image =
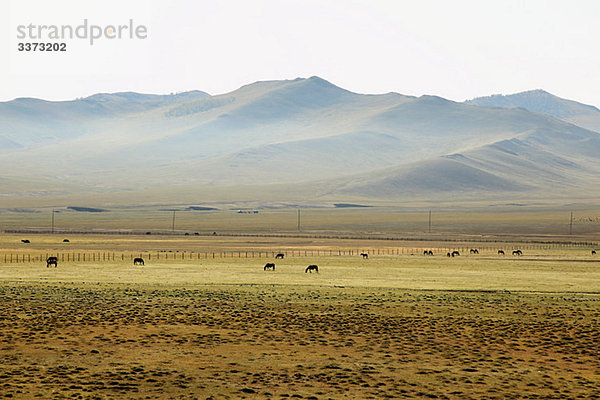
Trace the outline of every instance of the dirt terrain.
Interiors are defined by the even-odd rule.
[[[8,398],[74,398],[97,399],[141,398],[303,398],[316,399],[361,398],[482,398],[495,399],[518,398],[600,398],[600,360],[598,356],[600,295],[404,290],[399,289],[254,285],[212,286],[188,288],[106,285],[61,285],[0,285],[0,303],[3,309],[0,324],[2,394]]]
[[[286,256],[282,261],[269,258],[151,258],[142,266],[134,266],[129,258],[59,262],[58,268],[46,268],[38,253],[58,251],[63,245],[50,236],[32,236],[31,261],[0,264],[0,397],[22,399],[257,399],[371,399],[394,398],[453,399],[589,399],[600,398],[600,358],[597,351],[600,337],[600,260],[585,247],[549,245],[527,247],[523,257],[496,255],[493,242],[481,254],[456,257],[411,255],[409,251],[399,255],[333,256],[314,255],[313,249],[335,248],[335,243],[274,243],[266,238],[263,248],[308,248],[307,255]],[[189,238],[139,246],[143,238],[79,237],[67,244],[73,252],[157,250],[157,244],[190,252]],[[15,236],[2,236],[1,250],[6,255],[24,247]],[[234,248],[217,237],[211,248]],[[319,273],[304,273],[307,264],[319,264]],[[263,271],[265,262],[276,262],[276,271]],[[370,246],[384,245],[371,241]]]

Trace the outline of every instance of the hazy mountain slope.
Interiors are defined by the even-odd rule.
[[[217,185],[279,183],[309,181],[316,179],[340,176],[369,170],[373,170],[404,162],[400,155],[404,150],[403,142],[395,137],[374,132],[353,132],[350,133],[319,138],[272,144],[250,148],[220,157],[163,168],[157,174],[166,174],[174,180],[183,168],[187,171],[187,180],[196,184],[212,184]]]
[[[368,170],[460,151],[513,136],[548,123],[543,117],[536,117],[522,110],[492,110],[469,106],[430,96],[424,96],[417,99],[392,93],[384,95],[361,95],[349,92],[317,77],[287,81],[258,82],[223,95],[210,97],[203,95],[151,96],[134,94],[96,95],[81,101],[51,104],[44,102],[37,116],[18,119],[19,123],[33,124],[51,114],[47,108],[65,108],[64,113],[53,113],[60,121],[46,120],[41,128],[46,132],[46,126],[55,127],[63,136],[44,144],[36,144],[37,149],[4,157],[5,163],[22,166],[24,160],[32,167],[47,154],[61,153],[61,158],[54,165],[54,172],[60,176],[102,171],[118,173],[124,169],[159,167],[178,162],[215,159],[205,164],[213,171],[227,170],[236,153],[252,149],[260,161],[264,146],[294,142],[277,153],[291,163],[309,159],[319,145],[303,146],[302,141],[367,131],[380,134],[368,142],[345,143],[347,149],[339,147],[338,151],[357,154],[353,164]],[[332,155],[328,148],[328,157],[314,157],[311,163],[323,171],[345,171],[348,163]],[[357,151],[359,147],[388,150],[385,140],[386,135],[399,139],[398,145],[392,147],[395,157],[381,155],[378,162],[374,162],[375,152]],[[287,168],[285,162],[277,164],[283,180],[291,179],[296,168]],[[253,165],[252,161],[246,156],[246,165]],[[256,167],[249,175],[257,175]],[[122,109],[119,114],[112,109]],[[231,171],[234,179],[237,171]],[[230,178],[228,183],[237,183]]]
[[[363,131],[346,133],[322,138],[299,140],[250,147],[227,155],[198,162],[173,166],[169,172],[167,167],[161,171],[176,180],[177,168],[184,168],[186,172],[186,181],[200,184],[229,185],[267,182],[278,183],[296,180],[307,180],[346,175],[424,160],[477,148],[501,140],[513,138],[535,130],[563,132],[567,134],[576,127],[545,116],[533,114],[523,109],[490,109],[465,105],[428,96],[422,98],[405,101],[398,105],[386,108],[359,123]]]
[[[600,134],[581,129],[571,131],[567,134],[560,131],[543,131],[537,130],[522,137],[502,141],[465,154],[462,161],[472,166],[488,171],[493,171],[502,177],[543,189],[576,188],[589,189],[586,191],[600,193],[600,187],[596,186],[600,181],[600,159],[597,151],[600,147]]]
[[[188,152],[190,158],[197,159],[231,153],[255,146],[325,137],[356,131],[356,126],[382,110],[412,100],[405,96],[394,94],[378,96],[368,96],[351,93],[319,78],[314,78],[275,82],[261,82],[243,87],[231,93],[215,97],[210,100],[223,106],[209,108],[201,117],[195,113],[193,120],[188,120],[190,127],[176,135],[172,135],[154,143],[148,143],[146,147],[158,146],[165,148]]]
[[[333,181],[331,193],[360,195],[366,197],[408,198],[418,196],[462,196],[476,195],[488,198],[511,196],[516,197],[538,197],[556,194],[589,197],[600,196],[600,158],[597,151],[600,146],[600,134],[578,128],[559,130],[537,130],[509,139],[504,140],[467,151],[348,178],[343,184],[336,186]]]
[[[6,102],[0,102],[0,148],[0,152],[17,148],[38,147],[60,143],[81,137],[91,133],[105,129],[104,124],[116,118],[131,114],[139,113],[170,104],[176,104],[182,101],[189,101],[210,96],[204,92],[195,91],[174,95],[150,95],[126,92],[110,94],[97,94],[86,98],[69,101],[54,102],[31,98],[21,98]],[[1,145],[5,143],[15,143],[12,147]]]
[[[525,92],[509,95],[494,95],[486,97],[482,97],[467,101],[465,103],[474,105],[490,107],[514,108],[518,107],[526,109],[533,112],[544,114],[569,122],[584,128],[600,132],[600,110],[593,106],[584,104],[574,101],[561,98],[542,90],[533,90]]]
[[[528,187],[504,179],[476,168],[471,167],[459,161],[440,157],[432,160],[419,162],[380,171],[352,179],[332,192],[351,195],[361,195],[368,198],[405,198],[436,195],[442,193],[484,191],[493,193],[511,191],[527,190]]]
[[[28,182],[34,176],[41,192],[53,190],[112,192],[117,191],[168,190],[176,185],[194,187],[206,185],[221,187],[302,183],[303,193],[314,183],[319,195],[401,198],[408,196],[503,196],[508,195],[538,197],[559,187],[581,195],[593,195],[599,191],[592,184],[600,174],[599,134],[549,116],[519,108],[486,107],[449,101],[435,96],[410,97],[398,94],[366,95],[352,93],[317,77],[305,79],[257,82],[218,96],[197,92],[160,96],[129,93],[101,94],[70,102],[49,102],[33,99],[20,99],[0,104],[0,171],[11,172],[8,186],[26,187],[9,182]],[[584,115],[579,106],[568,103],[575,111],[562,110],[560,115],[572,117]],[[265,191],[265,198],[274,199]]]
[[[415,157],[410,161],[461,151],[491,143],[500,140],[516,136],[534,129],[552,129],[558,122],[540,115],[536,115],[521,109],[498,109],[477,107],[454,102],[432,96],[423,96],[414,101],[405,103],[390,109],[386,110],[373,118],[366,124],[371,130],[389,134],[402,139]]]
[[[251,147],[330,136],[356,131],[356,126],[383,110],[411,100],[411,98],[396,94],[375,96],[357,95],[337,87],[318,77],[288,81],[261,82],[243,87],[231,93],[214,97],[171,103],[145,111],[88,123],[93,129],[71,137],[53,141],[26,153],[19,153],[3,158],[7,164],[23,164],[14,161],[27,158],[27,163],[34,163],[46,154],[60,152],[64,168],[57,173],[69,173],[73,170],[114,170],[166,165],[175,161],[195,160],[221,156]],[[25,118],[18,121],[34,124],[37,118]],[[67,115],[65,120],[72,121]]]

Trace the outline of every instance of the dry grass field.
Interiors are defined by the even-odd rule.
[[[58,235],[29,235],[30,245],[21,244],[22,235],[0,234],[0,397],[20,399],[260,399],[380,399],[385,398],[492,399],[525,398],[551,399],[600,398],[600,258],[591,255],[589,247],[533,244],[518,241],[491,243],[479,254],[448,258],[436,250],[448,247],[474,247],[483,243],[432,241],[349,240],[316,238],[70,235],[68,244]],[[48,268],[36,258],[45,253],[103,253],[116,251],[128,257],[90,261],[59,262],[58,268]],[[275,261],[269,254],[254,258],[234,257],[233,250],[306,251]],[[325,253],[339,248],[370,249],[370,259]],[[498,256],[495,248],[526,248],[523,257]],[[4,263],[3,254],[31,254],[33,261]],[[154,255],[144,266],[134,266],[130,257],[139,253]],[[232,257],[196,257],[204,252],[231,251]],[[408,246],[401,255],[378,255],[399,245]],[[319,264],[320,273],[304,273],[307,264]],[[437,255],[426,257],[417,251],[435,247]],[[161,249],[171,250],[172,258],[156,259]],[[263,271],[266,261],[277,263],[275,271]]]
[[[187,211],[187,205],[177,205],[126,207],[99,207],[106,212],[77,212],[60,206],[55,209],[55,228],[62,231],[77,230],[107,230],[169,232],[173,229],[173,210],[177,210],[175,221],[175,232],[229,233],[246,232],[297,232],[297,208],[278,205],[260,208],[260,204],[218,204],[207,204],[220,209],[211,211]],[[541,235],[546,236],[565,235],[569,233],[570,213],[573,209],[569,207],[539,206],[502,206],[480,205],[472,209],[466,209],[451,203],[445,208],[432,210],[431,234],[440,236],[472,234],[481,235]],[[301,208],[301,231],[307,233],[332,232],[346,232],[390,235],[398,233],[422,234],[429,232],[429,206],[425,204],[417,208],[404,208],[388,206],[381,206],[362,208],[334,208],[329,203],[318,208]],[[28,208],[23,204],[10,203],[10,207],[0,201],[0,217],[0,227],[5,229],[38,228],[49,230],[52,225],[52,207]],[[596,206],[578,207],[574,211],[573,231],[575,235],[600,235],[600,209]],[[257,209],[259,214],[237,214],[237,208],[250,210]]]

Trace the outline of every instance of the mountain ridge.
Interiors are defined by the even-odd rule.
[[[533,112],[551,116],[582,127],[588,129],[600,132],[600,109],[592,105],[584,104],[579,102],[558,97],[541,89],[537,89],[508,95],[494,95],[472,99],[465,102],[467,104],[489,107],[511,108],[518,107],[526,109]]]
[[[261,81],[243,86],[231,92],[212,96],[202,91],[184,92],[172,95],[156,95],[131,92],[103,93],[68,102],[48,102],[37,99],[23,99],[0,103],[0,168],[25,182],[32,181],[53,193],[63,184],[70,194],[92,190],[102,192],[168,189],[174,185],[222,187],[266,186],[298,183],[298,194],[313,183],[315,199],[327,196],[405,199],[418,196],[451,197],[474,195],[495,198],[510,196],[538,198],[556,190],[594,197],[599,192],[596,187],[586,183],[598,181],[600,160],[593,150],[600,148],[600,133],[575,124],[582,121],[593,124],[597,109],[538,90],[526,92],[520,97],[491,97],[461,103],[430,95],[415,97],[391,92],[384,94],[358,94],[339,87],[319,77],[278,81]],[[277,200],[265,193],[265,199]]]

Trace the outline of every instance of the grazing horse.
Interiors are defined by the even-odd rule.
[[[521,250],[515,250],[512,252],[512,256],[513,255],[521,256],[523,254]]]
[[[139,258],[134,258],[133,263],[135,265],[143,265],[141,266],[145,265],[144,262],[143,258],[137,257]]]
[[[505,252],[502,250],[498,250],[498,255],[505,255]]]
[[[311,274],[313,270],[318,273],[319,272],[318,267],[317,265],[310,265],[306,268],[305,273],[310,272]]]
[[[282,259],[284,258],[284,254],[282,253],[278,253],[275,257],[275,259]]]
[[[48,268],[52,265],[54,265],[55,269],[57,267],[58,259],[58,258],[54,256],[49,256],[51,257],[48,257],[46,261],[47,261],[47,268]]]
[[[434,255],[433,251],[429,250],[428,253],[429,256],[433,256]]]
[[[591,253],[592,255],[596,255],[597,254],[595,250],[592,250]]]
[[[479,253],[478,249],[470,249],[470,254],[479,254]]]
[[[71,241],[68,239],[63,239],[63,243],[68,243]]]
[[[21,242],[24,243],[30,243],[30,240],[26,239],[22,239]]]
[[[460,256],[460,255],[459,251],[453,251],[451,254],[452,257],[459,256]]]
[[[360,254],[363,258],[364,259],[368,259],[368,254],[366,253],[360,253]]]
[[[451,253],[449,251],[447,254],[447,257],[451,257]]]
[[[266,263],[264,267],[264,271],[271,270],[275,271],[275,264],[273,263]]]

